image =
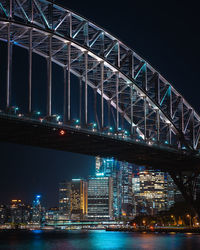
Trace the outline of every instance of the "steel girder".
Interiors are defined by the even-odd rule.
[[[200,118],[196,112],[165,78],[160,75],[151,65],[124,44],[121,41],[93,23],[71,11],[53,3],[52,1],[40,0],[0,0],[0,39],[8,43],[8,59],[7,90],[7,107],[9,104],[10,73],[11,48],[13,44],[20,46],[29,50],[29,112],[31,109],[31,83],[32,51],[46,58],[48,63],[48,108],[47,113],[51,115],[51,65],[53,61],[69,72],[66,78],[68,85],[68,94],[70,91],[70,71],[85,82],[85,122],[87,125],[87,87],[88,85],[94,89],[94,93],[98,93],[102,96],[101,101],[101,117],[96,117],[100,129],[107,125],[104,122],[104,99],[110,104],[110,112],[113,116],[117,131],[124,118],[130,124],[129,128],[132,138],[138,140],[142,140],[150,145],[155,143],[163,145],[166,147],[174,147],[181,150],[197,150],[200,134]],[[70,95],[69,93],[65,103],[67,107],[68,121],[70,118]],[[64,109],[64,121],[66,118],[66,106]]]

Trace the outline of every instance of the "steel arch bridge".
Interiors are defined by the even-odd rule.
[[[200,136],[200,117],[179,92],[157,71],[145,60],[118,39],[97,25],[69,10],[50,1],[44,0],[0,0],[0,40],[7,43],[7,57],[6,98],[5,109],[0,113],[1,125],[5,134],[0,136],[1,140],[20,141],[16,134],[22,131],[27,134],[23,138],[22,143],[32,144],[90,154],[106,156],[111,154],[119,159],[166,169],[170,172],[186,199],[190,201],[200,214],[200,209],[194,194],[195,180],[199,173],[199,152],[198,147]],[[27,105],[28,115],[18,116],[12,113],[11,102],[12,50],[16,45],[28,50],[28,101]],[[47,63],[47,108],[45,116],[42,122],[33,117],[32,93],[33,77],[32,67],[33,53],[45,58]],[[54,123],[52,111],[52,62],[63,68],[64,88],[62,122]],[[72,111],[72,92],[73,84],[71,78],[71,73],[80,79],[79,99],[79,116],[75,123]],[[66,133],[71,134],[70,145],[72,145],[76,138],[80,141],[88,142],[86,151],[85,145],[81,147],[65,146]],[[92,97],[87,92],[92,88],[94,107],[90,108],[88,100]],[[92,111],[94,115],[94,123],[90,121],[88,113]],[[36,139],[41,133],[45,133],[45,129],[49,132],[42,138]],[[15,134],[15,138],[7,134],[11,131]],[[30,130],[33,135],[30,140]],[[57,131],[61,132],[59,139]]]

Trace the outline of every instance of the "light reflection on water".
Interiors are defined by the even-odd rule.
[[[146,234],[126,232],[116,232],[94,231],[88,231],[84,232],[78,231],[71,231],[63,237],[57,236],[50,237],[52,236],[45,237],[42,233],[36,232],[38,234],[32,233],[31,237],[23,237],[19,239],[19,237],[11,237],[3,240],[1,239],[0,245],[0,249],[5,250],[11,249],[12,250],[45,250],[86,249],[90,249],[94,250],[99,249],[110,249],[108,250],[117,249],[133,249],[156,250],[169,250],[188,249],[199,249],[200,243],[200,235],[190,234],[161,234],[163,233],[157,234],[154,233],[150,234]]]

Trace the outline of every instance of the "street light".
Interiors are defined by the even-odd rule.
[[[192,218],[190,214],[188,214],[185,216],[189,219],[190,223],[190,227],[192,227]]]

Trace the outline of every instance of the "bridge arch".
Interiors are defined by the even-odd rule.
[[[181,150],[197,150],[200,134],[200,118],[196,112],[168,81],[161,76],[151,65],[124,44],[118,39],[88,20],[67,9],[55,4],[51,1],[43,0],[0,0],[0,39],[8,43],[8,57],[13,43],[29,50],[29,62],[31,66],[32,51],[46,58],[49,69],[48,90],[48,105],[47,114],[51,116],[51,98],[52,94],[51,89],[51,63],[54,62],[63,67],[66,71],[71,72],[86,82],[85,87],[87,93],[87,85],[95,89],[97,93],[101,95],[101,116],[98,123],[100,129],[107,125],[104,121],[104,99],[116,110],[114,116],[116,131],[119,131],[120,121],[120,117],[128,122],[130,135],[133,140],[138,140],[138,138],[148,144],[158,144],[167,147],[171,146]],[[70,96],[65,100],[66,106],[63,112],[64,120],[70,120]],[[8,62],[7,90],[8,92],[10,87],[9,68],[9,59]],[[87,95],[85,95],[85,123],[87,123]],[[29,70],[29,85],[31,86],[31,67]],[[9,94],[7,91],[7,105],[9,106]],[[69,74],[68,76],[68,88],[70,89]],[[31,112],[31,100],[29,100],[29,108]]]

